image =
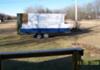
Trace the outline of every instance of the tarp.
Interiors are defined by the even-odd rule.
[[[28,14],[28,23],[26,24],[22,23],[22,28],[58,28],[62,22],[63,24],[64,22],[64,14]]]

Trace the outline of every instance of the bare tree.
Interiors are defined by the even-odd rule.
[[[98,14],[100,14],[100,0],[95,0],[95,2],[93,4],[94,5],[94,9],[95,9],[95,16],[96,16],[96,18],[98,18]],[[100,15],[99,15],[100,16]]]
[[[52,11],[47,8],[39,7],[41,6],[35,7],[29,6],[31,7],[26,8],[25,11],[27,13],[51,13]]]
[[[67,15],[68,20],[69,19],[73,19],[74,21],[75,14],[75,10],[74,6],[69,7],[65,8],[65,12]]]

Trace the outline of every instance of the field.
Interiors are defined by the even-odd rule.
[[[33,38],[32,39],[32,35],[26,36],[28,35],[25,35],[21,36],[17,34],[16,29],[16,22],[2,23],[0,25],[0,52],[5,52],[22,51],[34,50],[51,49],[63,48],[74,47],[80,47],[84,49],[85,51],[83,58],[82,56],[83,61],[82,70],[89,70],[87,69],[95,70],[99,70],[100,68],[100,20],[84,20],[79,22],[80,26],[80,30],[78,32],[74,32],[69,34],[63,34],[55,35],[49,38],[45,39],[41,39],[41,40]],[[19,70],[51,70],[66,70],[70,68],[69,63],[72,64],[70,63],[72,62],[67,60],[71,60],[70,56],[55,56],[51,57],[35,58],[19,59],[7,60],[3,62],[3,69],[6,70],[14,70],[12,69]]]

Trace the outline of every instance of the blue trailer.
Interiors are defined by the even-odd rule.
[[[43,37],[47,37],[50,35],[48,34],[57,33],[70,33],[73,27],[73,24],[66,22],[66,15],[64,14],[50,14],[52,13],[48,14],[37,14],[39,13],[35,14],[31,13],[32,14],[28,14],[22,13],[24,14],[18,14],[18,32],[22,34],[35,34],[35,37],[39,38]]]

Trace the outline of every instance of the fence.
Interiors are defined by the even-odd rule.
[[[49,56],[62,55],[67,55],[72,54],[73,62],[74,70],[79,70],[80,69],[80,65],[79,67],[81,60],[81,56],[83,56],[83,49],[79,48],[65,48],[67,49],[63,49],[49,50],[36,50],[24,52],[0,52],[0,70],[2,70],[2,61],[8,59],[21,58],[35,57],[44,57]]]

